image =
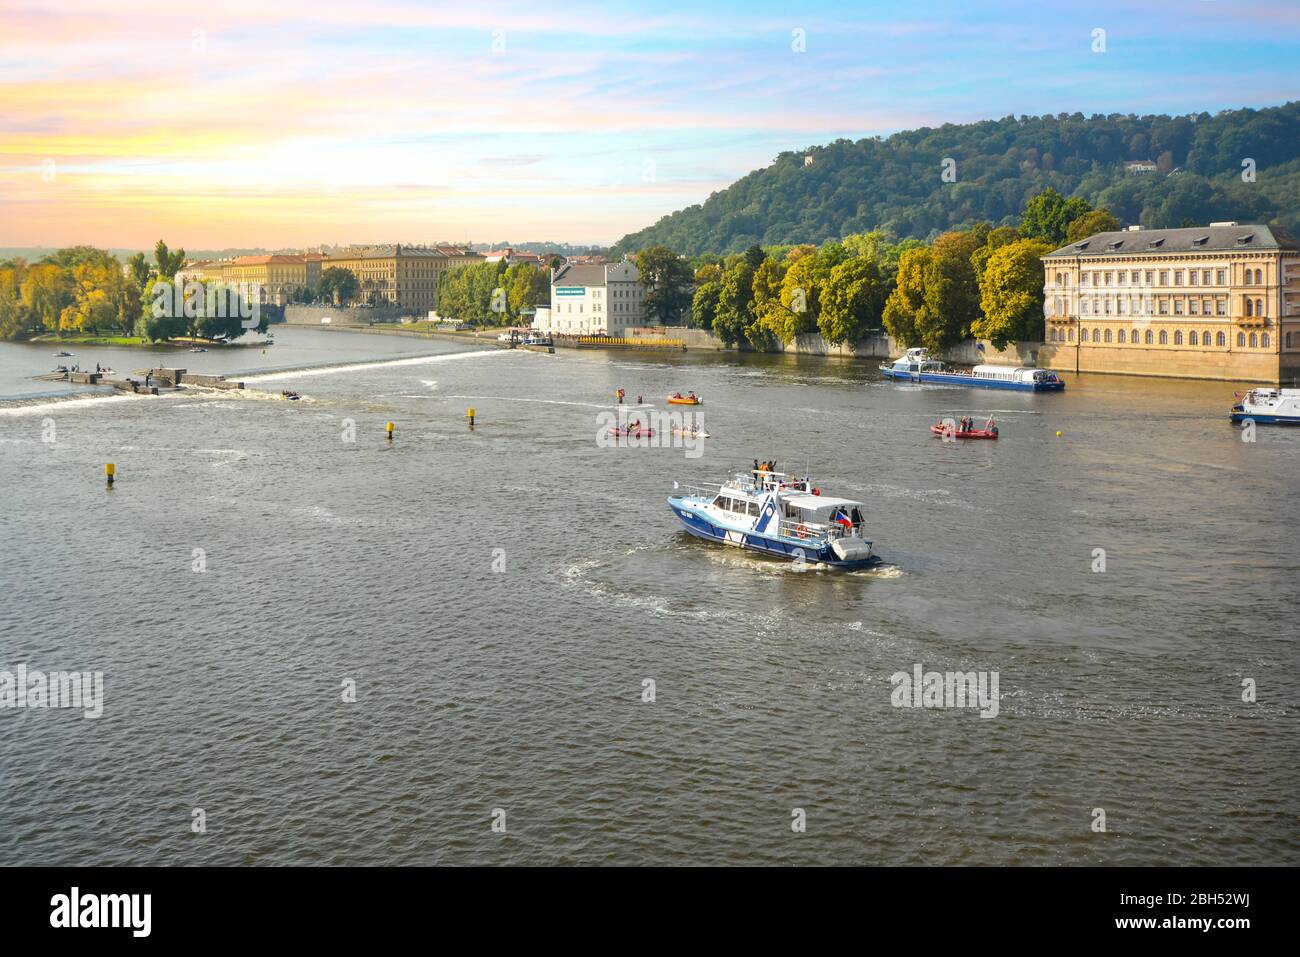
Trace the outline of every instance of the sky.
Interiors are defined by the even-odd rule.
[[[306,247],[323,243],[536,240],[606,244],[710,195],[786,150],[949,122],[1041,113],[1181,113],[1276,105],[1300,97],[1300,3],[1295,0],[1020,0],[775,2],[433,2],[426,0],[230,0],[200,5],[122,0],[0,0],[0,246],[151,247],[158,237],[187,248]]]

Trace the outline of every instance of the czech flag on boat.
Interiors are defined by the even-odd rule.
[[[850,518],[841,510],[836,510],[833,516],[833,521],[849,529],[853,529],[853,524]]]

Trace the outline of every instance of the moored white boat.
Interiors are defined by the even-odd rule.
[[[978,365],[969,370],[949,369],[941,362],[932,358],[925,348],[909,348],[905,354],[888,366],[883,365],[878,368],[887,378],[920,383],[931,383],[1021,391],[1064,391],[1064,382],[1055,372],[1035,368],[994,365]]]
[[[1231,420],[1235,423],[1241,423],[1248,420],[1261,424],[1273,424],[1300,425],[1300,389],[1258,388],[1247,392],[1231,410]]]
[[[873,552],[873,542],[866,537],[861,502],[822,495],[808,478],[798,479],[779,472],[756,470],[750,473],[740,473],[713,492],[702,489],[668,498],[668,503],[687,531],[694,536],[782,558],[842,568],[865,568],[881,560]]]

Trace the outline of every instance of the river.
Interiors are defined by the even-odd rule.
[[[103,716],[68,709],[0,708],[0,864],[1300,864],[1296,505],[1300,484],[1300,430],[1260,428],[1252,443],[1226,421],[1233,385],[1070,374],[1065,394],[1039,395],[887,383],[868,362],[791,356],[508,351],[441,341],[277,327],[275,347],[163,356],[169,364],[246,378],[245,393],[86,397],[25,378],[53,365],[48,346],[0,345],[0,669],[102,671]],[[674,483],[719,481],[758,458],[812,471],[826,493],[860,499],[883,565],[861,572],[806,570],[687,538],[664,502]],[[689,387],[705,397],[703,449],[604,447],[597,430],[619,386],[663,411],[665,394]],[[996,716],[970,708],[896,708],[891,675],[923,670],[998,673]],[[999,442],[945,443],[927,432],[939,416],[993,413],[1002,427]],[[151,364],[140,351],[72,348],[84,368],[105,361],[124,372]]]

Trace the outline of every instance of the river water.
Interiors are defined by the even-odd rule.
[[[868,363],[807,357],[515,352],[437,341],[284,328],[274,348],[166,357],[197,372],[251,373],[244,394],[45,397],[59,387],[24,379],[52,364],[45,347],[0,346],[0,669],[103,671],[103,711],[0,709],[0,864],[567,863],[688,864],[1300,864],[1297,612],[1300,430],[1260,429],[1251,443],[1226,421],[1232,385],[1072,375],[1064,395],[1030,395],[889,384]],[[719,481],[757,457],[812,470],[824,492],[861,500],[883,565],[864,572],[805,570],[687,538],[664,503],[673,483]],[[663,411],[665,394],[690,387],[705,396],[703,449],[603,447],[597,429],[617,387]],[[997,672],[998,709],[894,707],[892,674],[925,671]],[[1003,431],[999,442],[944,443],[927,432],[938,416],[993,412]],[[107,358],[120,372],[149,364],[138,351]]]

